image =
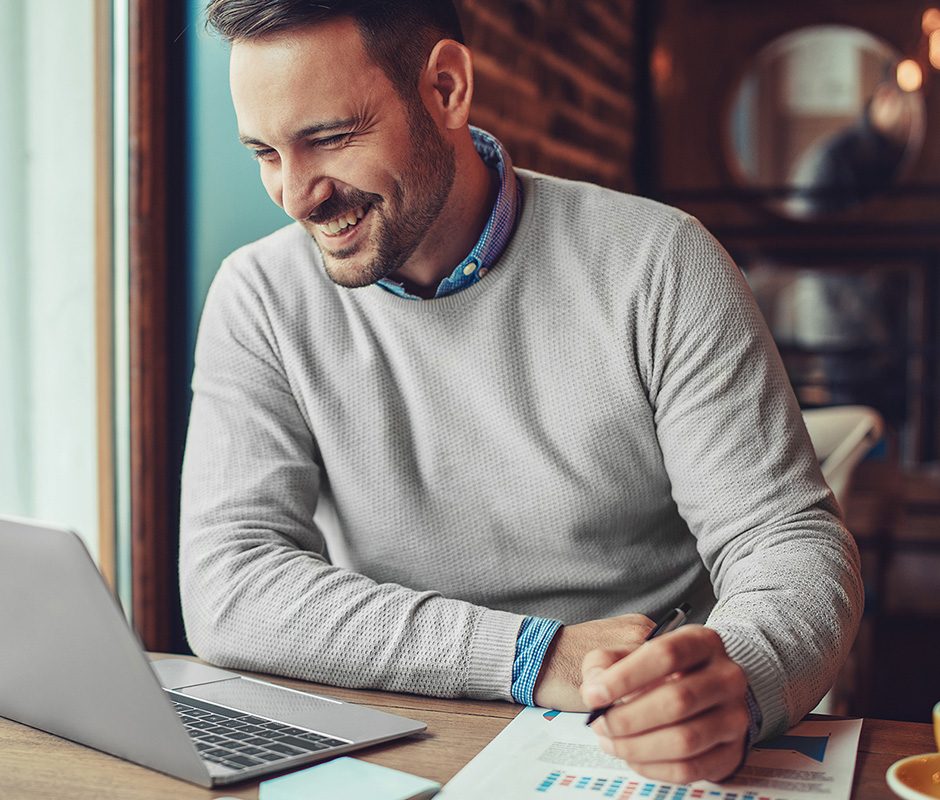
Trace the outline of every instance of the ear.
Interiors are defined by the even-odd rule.
[[[444,39],[437,43],[429,56],[422,82],[427,87],[431,109],[447,129],[454,130],[464,127],[468,123],[473,95],[473,68],[471,51],[465,46],[454,40]]]

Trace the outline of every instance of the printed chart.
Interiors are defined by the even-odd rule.
[[[802,722],[782,736],[758,744],[732,780],[719,784],[702,781],[682,786],[651,781],[632,771],[626,763],[602,753],[592,730],[584,725],[586,715],[526,708],[472,761],[437,795],[442,800],[477,800],[481,797],[559,800],[760,800],[849,800],[861,721],[820,718]]]
[[[535,788],[536,794],[554,798],[583,798],[588,796],[608,800],[783,800],[772,796],[747,792],[739,792],[693,788],[686,785],[675,785],[644,781],[638,781],[627,776],[599,777],[556,770],[549,773]]]

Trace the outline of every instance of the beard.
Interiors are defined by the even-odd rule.
[[[372,227],[367,243],[330,251],[314,239],[322,254],[327,275],[335,283],[346,288],[357,288],[370,285],[402,268],[414,253],[439,215],[446,202],[454,182],[456,171],[456,159],[453,147],[440,132],[420,98],[414,98],[408,105],[408,115],[413,133],[411,150],[404,172],[405,178],[394,183],[389,198],[352,188],[336,192],[304,222],[309,234],[313,225],[334,219],[364,206],[368,206]],[[372,258],[360,254],[363,250],[372,251]]]

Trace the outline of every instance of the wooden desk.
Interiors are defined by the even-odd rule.
[[[180,781],[93,750],[0,718],[0,799],[5,800],[181,800],[223,797],[258,798],[258,781],[210,790]],[[354,756],[445,783],[509,723],[519,710],[518,706],[497,702],[440,700],[416,696],[337,688],[262,676],[289,686],[315,691],[422,720],[429,726],[425,734],[355,752]],[[894,799],[883,780],[887,767],[900,757],[935,750],[931,725],[866,719],[862,730],[852,800]]]

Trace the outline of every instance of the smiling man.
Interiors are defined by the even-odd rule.
[[[468,124],[473,93],[472,57],[447,0],[212,0],[208,20],[231,44],[231,86],[241,139],[258,161],[265,189],[297,222],[236,252],[221,267],[207,299],[198,339],[182,498],[180,586],[188,635],[195,652],[213,663],[329,683],[453,697],[497,698],[576,711],[624,700],[594,724],[602,746],[650,777],[673,781],[726,777],[739,764],[749,743],[794,724],[826,691],[848,650],[862,609],[857,552],[820,473],[780,360],[741,275],[714,239],[683,212],[635,197],[517,169],[497,139]],[[693,623],[640,647],[655,617],[684,600],[693,605]],[[327,500],[336,511],[335,560],[314,512]]]

